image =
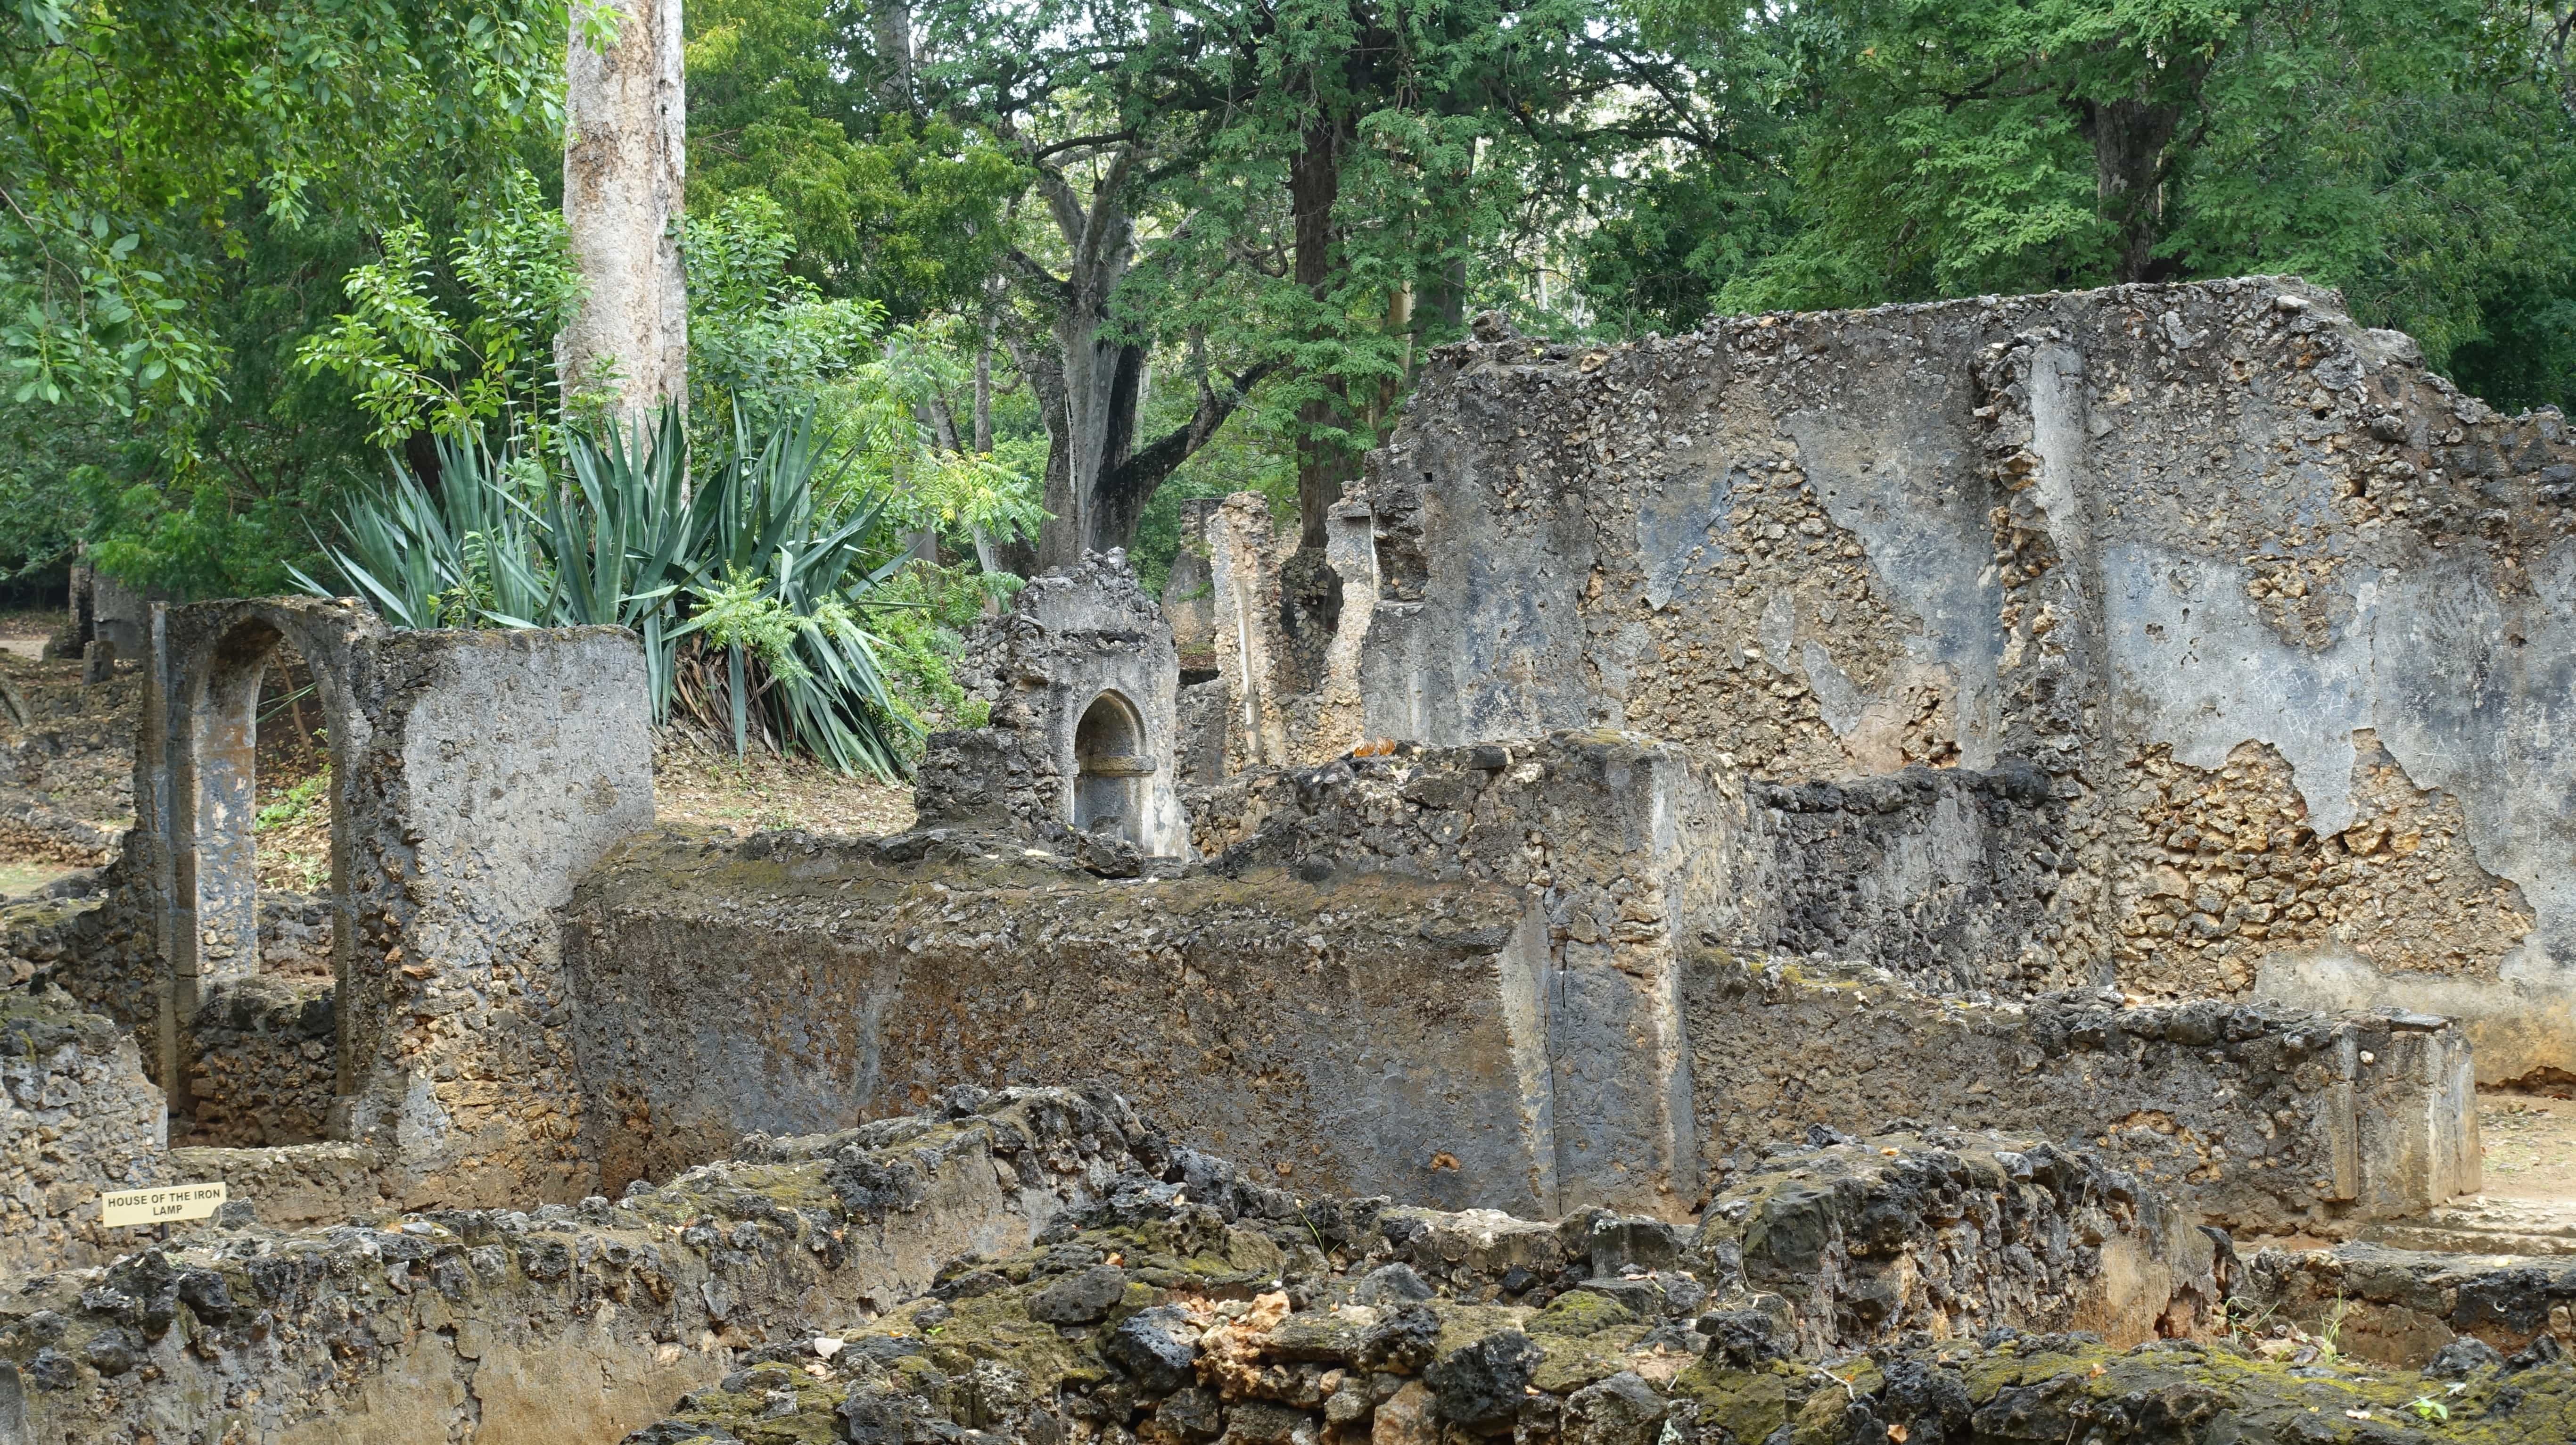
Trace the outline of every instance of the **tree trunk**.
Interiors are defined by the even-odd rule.
[[[869,13],[872,38],[884,72],[878,79],[879,101],[890,112],[906,113],[911,109],[914,86],[914,62],[911,9],[906,0],[870,0]]]
[[[2172,106],[2126,99],[2087,105],[2086,128],[2095,153],[2099,212],[2115,227],[2114,279],[2122,283],[2148,280],[2162,223],[2161,185],[2164,150],[2179,124],[2179,110]]]
[[[992,415],[992,356],[995,344],[998,314],[988,308],[984,323],[974,369],[972,415],[973,450],[978,455],[989,455],[993,448]]]
[[[555,341],[559,377],[568,411],[594,398],[624,432],[646,427],[663,403],[687,404],[687,299],[676,225],[683,208],[685,108],[681,0],[594,0],[614,20],[615,40],[604,53],[585,45],[577,22],[568,48],[563,206],[574,264],[587,289],[577,312]]]
[[[1465,256],[1459,256],[1448,263],[1430,287],[1420,310],[1436,318],[1437,336],[1440,341],[1454,340],[1463,333],[1466,325],[1467,269]]]
[[[2121,283],[2159,280],[2166,268],[2153,254],[2166,225],[2164,186],[2170,170],[2170,148],[2188,111],[2195,106],[2210,63],[2204,56],[2168,64],[2156,76],[2152,94],[2102,101],[2087,99],[2079,103],[2080,128],[2095,152],[2098,212],[2115,228],[2114,278]]]
[[[1065,507],[1059,511],[1050,495],[1050,518],[1040,542],[1040,564],[1048,569],[1078,565],[1084,552],[1125,546],[1132,537],[1133,516],[1122,519],[1104,504],[1103,485],[1132,455],[1145,348],[1105,338],[1108,320],[1104,294],[1099,305],[1070,308],[1053,327],[1062,363],[1061,388],[1067,458]]]
[[[1258,366],[1220,390],[1202,382],[1200,404],[1188,421],[1150,444],[1138,445],[1139,416],[1150,349],[1117,335],[1111,309],[1119,287],[1135,262],[1134,222],[1123,192],[1142,154],[1130,144],[1113,151],[1086,203],[1054,166],[1038,165],[1038,188],[1066,244],[1068,274],[1059,278],[1024,253],[1013,253],[1014,269],[1051,314],[1051,349],[1011,342],[1014,357],[1040,403],[1050,439],[1044,504],[1048,513],[1033,560],[1040,570],[1076,566],[1086,552],[1128,548],[1142,511],[1166,476],[1205,443],[1271,366]]]
[[[1289,179],[1294,249],[1293,280],[1318,307],[1330,304],[1337,238],[1333,214],[1338,197],[1343,136],[1340,125],[1327,118],[1308,127],[1303,148],[1291,164]],[[1322,382],[1329,395],[1307,401],[1298,409],[1300,427],[1298,489],[1301,550],[1321,550],[1326,544],[1326,520],[1330,507],[1339,500],[1353,469],[1346,447],[1321,441],[1317,435],[1346,421],[1347,399],[1342,378],[1333,375]]]

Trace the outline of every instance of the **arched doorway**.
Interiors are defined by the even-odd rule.
[[[1105,832],[1141,846],[1144,841],[1146,781],[1155,770],[1137,711],[1125,698],[1112,690],[1096,697],[1081,716],[1074,737],[1076,775],[1070,823],[1077,832]]]
[[[185,668],[179,693],[186,740],[170,776],[173,917],[167,940],[170,974],[161,1072],[176,1135],[218,1144],[307,1142],[323,1136],[324,1118],[349,1085],[346,1021],[337,1005],[351,945],[343,800],[349,737],[347,694],[313,648],[299,648],[299,620],[259,610],[240,615]],[[293,867],[280,871],[280,856],[262,857],[264,823],[272,855],[294,834]],[[263,771],[303,780],[301,788],[263,787]],[[284,947],[263,948],[271,932]]]

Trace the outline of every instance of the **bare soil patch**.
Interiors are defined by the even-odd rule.
[[[0,650],[29,659],[40,659],[45,642],[68,622],[68,613],[61,610],[0,610]]]
[[[903,832],[913,825],[914,815],[910,786],[844,775],[802,757],[781,757],[756,749],[738,760],[730,749],[674,727],[657,736],[655,751],[656,821],[723,829],[739,835],[787,827],[836,836],[871,837]]]
[[[2484,1197],[2576,1202],[2576,1099],[2546,1093],[2515,1090],[2480,1091],[2479,1124],[2484,1153]]]

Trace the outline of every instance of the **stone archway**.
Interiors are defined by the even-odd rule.
[[[227,606],[172,641],[168,654],[165,773],[155,791],[166,820],[166,993],[160,1032],[160,1078],[174,1118],[196,1113],[190,1078],[195,1046],[190,1031],[215,986],[259,974],[261,917],[253,832],[257,808],[258,710],[264,676],[286,648],[306,660],[321,702],[332,774],[327,794],[330,840],[326,909],[331,933],[333,1094],[345,1097],[354,1087],[352,1012],[347,1006],[354,930],[346,801],[364,728],[349,685],[353,635],[376,630],[371,619],[354,627],[339,616],[308,617],[313,608],[294,604],[250,603]]]
[[[1069,822],[1077,833],[1105,831],[1140,846],[1146,841],[1146,784],[1156,767],[1138,712],[1127,699],[1115,691],[1102,691],[1086,708],[1075,727],[1074,746],[1076,773]]]

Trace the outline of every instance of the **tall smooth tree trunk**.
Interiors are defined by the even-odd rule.
[[[872,36],[883,71],[878,80],[879,100],[888,111],[903,113],[911,110],[914,84],[914,63],[912,13],[907,0],[872,0],[868,7]]]
[[[1334,223],[1345,134],[1336,118],[1325,118],[1308,127],[1303,148],[1291,163],[1288,181],[1292,222],[1294,282],[1319,308],[1331,304],[1338,242]],[[1329,396],[1306,401],[1299,409],[1300,430],[1298,486],[1301,550],[1321,551],[1325,546],[1327,516],[1354,471],[1346,448],[1318,441],[1316,432],[1346,421],[1346,384],[1336,375],[1323,381]]]
[[[556,340],[557,363],[568,410],[594,399],[630,436],[666,403],[687,404],[687,299],[678,232],[684,197],[685,98],[681,0],[578,0],[567,62],[564,210],[573,258],[586,289],[580,308]],[[583,12],[606,15],[614,24],[614,39],[603,52],[584,42]]]

